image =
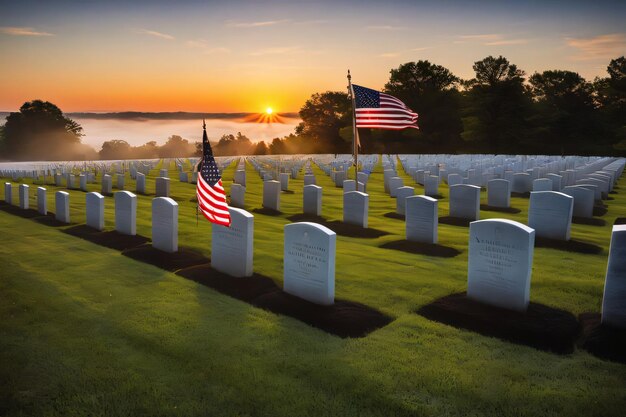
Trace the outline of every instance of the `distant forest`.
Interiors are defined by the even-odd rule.
[[[626,155],[626,59],[622,56],[608,62],[606,77],[596,77],[592,82],[572,71],[550,70],[528,75],[504,57],[489,56],[473,64],[475,77],[464,81],[444,67],[425,60],[405,63],[392,70],[383,91],[398,98],[419,114],[419,130],[410,129],[402,131],[359,129],[362,153],[443,153]],[[165,145],[159,146],[154,141],[138,147],[132,147],[124,140],[112,140],[104,143],[99,151],[81,143],[82,128],[52,103],[36,100],[23,104],[19,111],[8,115],[4,126],[0,127],[0,159],[26,160],[31,159],[88,159],[149,158],[199,155],[202,147],[179,136],[171,136]],[[250,155],[306,153],[350,153],[352,138],[352,106],[347,92],[329,91],[311,94],[298,113],[302,121],[289,136],[274,139],[270,142],[255,142],[241,133],[224,135],[212,145],[215,155]],[[179,113],[161,113],[161,118],[175,118]],[[125,118],[141,117],[142,113],[127,112]],[[189,117],[204,117],[202,112]]]

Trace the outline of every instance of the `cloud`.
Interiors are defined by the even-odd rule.
[[[429,49],[432,47],[418,47],[420,48],[414,48],[410,50],[413,52],[417,52]]]
[[[371,26],[367,26],[366,29],[374,31],[403,31],[409,29],[406,27],[401,26],[381,25],[373,25]]]
[[[484,43],[484,45],[490,46],[511,45],[516,45],[527,44],[529,40],[525,39],[510,39],[508,40],[501,40],[489,42]]]
[[[457,40],[452,43],[459,44],[464,44],[470,42],[476,42],[486,46],[493,46],[516,45],[520,45],[529,43],[528,39],[518,38],[511,39],[507,39],[504,35],[500,34],[490,33],[492,34],[487,34],[467,35],[459,36],[458,40]]]
[[[221,54],[230,54],[231,50],[225,47],[214,47],[210,46],[208,42],[202,39],[196,40],[189,40],[185,42],[185,45],[190,48],[195,48],[200,49],[203,53],[208,55]]]
[[[155,37],[162,38],[160,39],[174,40],[175,38],[171,35],[151,30],[141,29],[137,31],[138,34],[142,34],[149,35]]]
[[[383,53],[379,55],[379,57],[388,58],[398,57],[401,54],[397,52],[391,52],[389,53]]]
[[[578,50],[579,54],[570,57],[571,59],[580,61],[613,58],[624,54],[626,50],[626,33],[616,33],[612,34],[599,35],[591,38],[565,38],[567,45]]]
[[[267,48],[252,52],[250,55],[254,56],[277,55],[283,55],[297,53],[302,52],[301,47],[297,46],[290,47],[275,47]]]
[[[0,27],[0,33],[13,36],[55,36],[51,33],[38,31],[33,28],[29,27]]]
[[[290,22],[290,19],[285,19],[281,20],[264,21],[248,22],[242,22],[226,21],[226,25],[230,27],[243,28],[251,28],[264,27],[273,26],[284,23]]]

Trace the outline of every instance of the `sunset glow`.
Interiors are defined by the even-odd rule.
[[[38,98],[52,101],[65,111],[155,111],[252,112],[267,108],[263,97],[272,96],[272,108],[296,113],[313,92],[345,91],[347,68],[352,70],[353,82],[380,90],[389,79],[389,71],[409,61],[426,60],[448,67],[455,75],[467,79],[473,76],[472,63],[489,55],[503,55],[528,74],[554,68],[576,71],[588,79],[605,75],[609,60],[626,53],[626,34],[622,23],[626,10],[625,2],[518,2],[506,1],[452,2],[400,1],[380,2],[332,1],[291,2],[277,1],[265,3],[196,1],[174,2],[77,2],[66,0],[43,2],[27,0],[16,2],[0,2],[0,48],[3,58],[0,82],[0,111],[14,111],[26,101]]]
[[[266,109],[266,113],[269,115],[271,115],[273,111],[271,107],[269,107]]]

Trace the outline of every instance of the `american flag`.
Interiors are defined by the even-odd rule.
[[[211,147],[206,134],[206,126],[204,123],[203,140],[203,157],[198,167],[197,193],[198,205],[199,210],[204,216],[208,220],[213,223],[229,227],[231,222],[230,216],[221,177],[213,156]]]
[[[403,102],[393,96],[353,84],[352,86],[354,94],[356,119],[356,128],[373,128],[399,130],[406,128],[413,128],[418,129],[417,122],[418,114],[409,109]]]

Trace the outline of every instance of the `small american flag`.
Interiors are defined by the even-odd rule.
[[[197,195],[199,211],[203,214],[206,219],[213,223],[228,227],[230,226],[231,221],[225,194],[220,174],[212,153],[212,150],[206,134],[206,126],[204,123],[203,130],[203,157],[198,167],[199,172],[196,191]]]
[[[418,129],[417,123],[418,115],[410,109],[401,101],[393,96],[353,84],[352,86],[354,94],[356,119],[356,128],[372,128],[398,130],[409,128],[413,128]]]

